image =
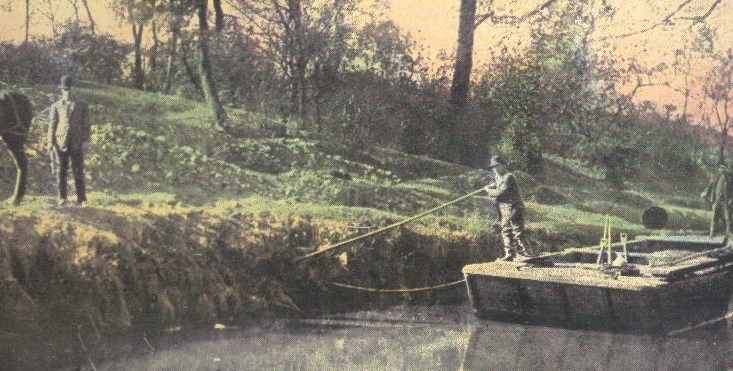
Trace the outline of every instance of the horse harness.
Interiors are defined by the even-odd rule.
[[[0,101],[4,101],[7,100],[12,110],[13,114],[10,118],[10,121],[14,121],[13,125],[6,128],[0,126],[0,135],[4,135],[8,134],[19,135],[23,136],[27,135],[27,129],[23,125],[15,98],[12,92],[4,91],[6,92],[0,92]],[[4,117],[2,118],[8,119],[7,114],[4,109],[2,112]]]

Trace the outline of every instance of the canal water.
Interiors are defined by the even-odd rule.
[[[124,346],[116,345],[115,349],[91,350],[81,369],[116,370],[434,370],[733,370],[733,343],[725,327],[700,329],[671,337],[660,337],[575,330],[478,320],[467,306],[438,306],[434,307],[400,307],[375,311],[325,316],[321,318],[277,321],[253,329],[222,328],[203,331],[178,331],[155,337],[146,336],[131,337]]]

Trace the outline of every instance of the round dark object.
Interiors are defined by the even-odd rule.
[[[642,218],[642,222],[645,227],[649,229],[661,229],[666,227],[668,220],[668,215],[667,211],[663,208],[658,206],[653,206],[646,209],[643,213]]]

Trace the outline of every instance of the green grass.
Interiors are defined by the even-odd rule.
[[[93,84],[83,84],[79,94],[90,103],[93,126],[93,151],[88,157],[88,174],[92,200],[101,208],[114,208],[116,204],[133,205],[175,205],[194,208],[264,210],[277,213],[307,215],[352,223],[370,220],[376,224],[407,217],[461,196],[477,187],[478,173],[475,169],[375,146],[360,150],[313,135],[271,139],[261,128],[277,124],[278,120],[258,113],[229,109],[230,123],[241,138],[216,132],[204,104],[185,98]],[[706,229],[709,213],[697,195],[703,179],[650,176],[650,182],[629,182],[625,190],[615,190],[602,180],[597,170],[578,162],[550,155],[546,159],[546,172],[540,179],[519,173],[519,179],[528,200],[528,228],[552,235],[585,235],[587,239],[601,232],[606,213],[610,215],[614,228],[634,234],[649,234],[639,223],[644,208],[657,204],[668,209],[671,229]],[[45,131],[45,118],[41,112],[52,100],[47,96],[55,90],[49,86],[24,88],[32,98],[39,114],[31,134],[31,196],[51,199],[54,194],[53,180],[48,173],[50,166],[42,145]],[[478,235],[490,233],[491,209],[484,200],[471,200],[450,207],[420,222],[424,225],[449,224]],[[0,169],[8,178],[12,173],[8,158],[4,157]],[[563,202],[551,205],[541,198],[549,194]],[[10,191],[10,182],[0,184],[5,195]],[[351,180],[339,178],[346,173]],[[31,201],[25,207],[37,207]]]

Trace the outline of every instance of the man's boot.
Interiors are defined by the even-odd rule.
[[[509,248],[505,248],[504,251],[504,256],[500,258],[497,259],[497,261],[504,261],[509,262],[514,261],[515,257],[516,259],[516,254],[515,250]]]
[[[535,256],[532,248],[528,241],[527,241],[522,238],[518,238],[515,242],[516,250],[518,255],[527,258]]]

